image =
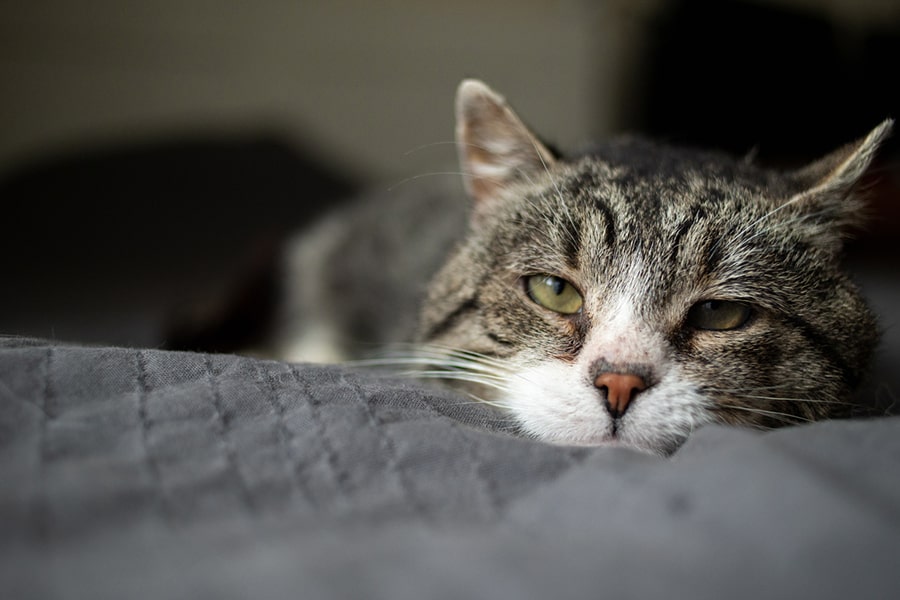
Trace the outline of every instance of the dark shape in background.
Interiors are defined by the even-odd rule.
[[[634,93],[639,107],[632,116],[632,127],[649,135],[679,143],[718,148],[740,156],[754,151],[757,161],[768,166],[791,168],[801,166],[861,137],[886,118],[900,118],[900,90],[894,80],[900,52],[900,23],[882,23],[876,28],[863,28],[808,12],[791,11],[772,3],[705,0],[687,0],[668,4],[669,10],[658,16],[649,27],[644,74]],[[897,124],[894,135],[882,149],[873,169],[871,203],[873,218],[850,249],[857,255],[898,257],[896,239],[900,229],[900,132]]]
[[[352,193],[356,186],[346,177],[304,155],[273,135],[238,137],[197,135],[175,140],[113,148],[47,158],[0,180],[5,226],[0,241],[0,278],[5,292],[0,296],[0,331],[72,341],[143,346],[169,345],[165,337],[171,320],[182,314],[195,314],[207,327],[233,308],[237,274],[252,276],[273,264],[270,258],[279,240],[323,210]],[[270,294],[260,287],[242,308],[244,322],[228,324],[238,329],[225,336],[239,338],[253,328],[265,327]],[[181,325],[177,346],[229,350],[240,346],[240,339],[224,339],[211,332],[192,331]]]

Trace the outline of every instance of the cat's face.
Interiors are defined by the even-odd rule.
[[[849,193],[887,127],[798,174],[780,176],[717,156],[670,149],[638,141],[618,142],[573,162],[558,161],[529,134],[501,98],[479,83],[467,82],[461,87],[457,105],[462,162],[474,204],[469,234],[432,283],[422,316],[420,338],[471,394],[507,410],[524,432],[549,441],[576,444],[619,443],[659,453],[672,452],[697,427],[713,421],[771,427],[844,413],[877,339],[873,319],[857,291],[839,271],[840,233],[858,207]]]

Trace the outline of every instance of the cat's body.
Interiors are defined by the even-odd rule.
[[[857,291],[840,269],[841,238],[860,215],[857,183],[891,124],[886,122],[863,139],[796,173],[778,174],[721,155],[667,147],[634,138],[614,141],[573,160],[560,160],[539,143],[498,95],[479,82],[466,81],[457,96],[457,136],[465,185],[473,206],[451,189],[418,197],[416,186],[391,194],[393,206],[377,204],[331,220],[298,243],[292,253],[290,311],[280,339],[281,356],[288,359],[339,358],[362,337],[371,343],[416,341],[395,363],[428,364],[422,375],[441,377],[510,414],[523,433],[554,442],[576,444],[622,444],[664,454],[676,449],[694,429],[710,421],[768,427],[845,415],[877,339],[875,321]],[[416,333],[412,339],[414,304],[424,295]],[[371,344],[355,345],[369,355]]]
[[[309,230],[301,231],[290,241],[284,254],[282,310],[270,344],[279,358],[300,362],[341,362],[351,359],[370,358],[388,348],[415,341],[419,313],[428,282],[442,265],[451,249],[466,232],[468,203],[459,176],[430,178],[363,196],[329,214]]]

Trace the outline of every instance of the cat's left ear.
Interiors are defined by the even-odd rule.
[[[787,202],[807,214],[816,214],[814,222],[828,225],[831,235],[824,231],[818,237],[820,242],[830,245],[835,251],[840,245],[840,237],[848,228],[860,225],[864,219],[864,211],[859,192],[860,182],[870,166],[879,147],[890,134],[894,121],[888,118],[871,131],[866,137],[847,145],[794,173],[794,179],[805,189]]]
[[[456,101],[456,139],[461,166],[467,191],[474,200],[476,213],[481,210],[509,184],[518,179],[528,180],[532,173],[544,171],[555,162],[553,155],[529,130],[509,106],[503,97],[480,81],[469,79],[462,82],[457,90]]]

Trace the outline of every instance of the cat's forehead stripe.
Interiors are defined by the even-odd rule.
[[[583,238],[582,232],[583,226],[581,219],[568,216],[563,239],[563,250],[566,262],[570,268],[577,271],[580,267],[580,262],[579,258],[582,252]]]
[[[597,213],[602,214],[602,225],[604,229],[605,237],[604,241],[606,244],[611,246],[615,244],[616,238],[616,234],[615,221],[611,210],[603,200],[595,197],[593,200],[593,206]]]

